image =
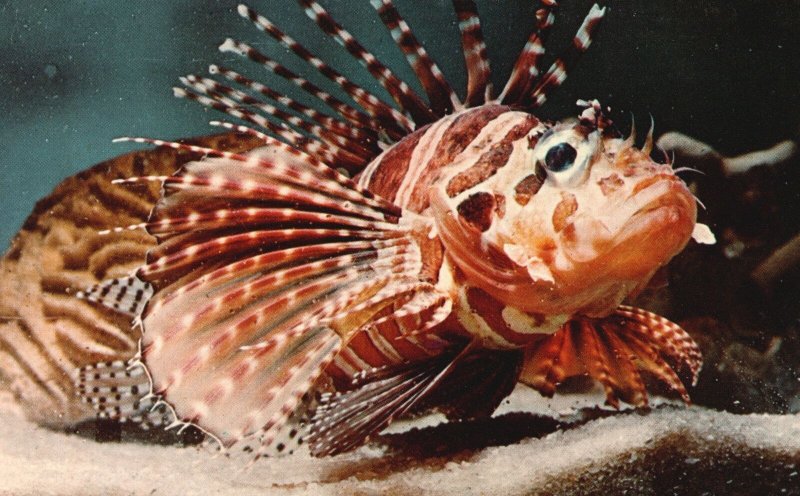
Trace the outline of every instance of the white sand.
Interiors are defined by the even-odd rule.
[[[305,454],[263,461],[244,471],[245,460],[215,456],[201,449],[122,443],[103,443],[39,428],[6,407],[0,414],[0,494],[109,495],[191,494],[270,495],[309,494],[529,494],[556,488],[576,495],[595,492],[585,482],[591,480],[599,492],[623,483],[653,494],[659,473],[671,467],[641,468],[636,463],[667,454],[690,467],[707,463],[725,465],[725,460],[738,460],[741,451],[773,465],[775,459],[800,461],[800,416],[734,415],[695,408],[658,410],[647,415],[625,414],[591,422],[577,429],[553,433],[541,439],[526,439],[510,446],[488,448],[449,460],[435,457],[417,462],[407,456],[385,456],[381,448],[369,446],[352,453],[328,459],[314,459]],[[791,479],[800,469],[781,465],[781,476]],[[800,489],[800,476],[787,494]],[[604,477],[621,478],[610,484]]]

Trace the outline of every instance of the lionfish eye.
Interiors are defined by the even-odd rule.
[[[574,147],[567,143],[562,142],[551,147],[546,154],[544,164],[547,169],[554,172],[564,171],[573,165],[577,155],[577,151]]]

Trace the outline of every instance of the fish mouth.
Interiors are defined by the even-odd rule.
[[[691,237],[696,219],[696,200],[686,186],[679,178],[666,178],[646,187],[631,198],[632,205],[637,207],[613,236],[608,255],[609,266],[618,276],[634,279],[641,277],[664,265],[684,248]]]
[[[617,207],[600,216],[590,214],[577,217],[571,226],[562,233],[564,252],[584,278],[609,278],[623,280],[638,280],[665,264],[687,244],[694,228],[696,216],[696,199],[678,177],[664,175],[642,188]]]
[[[633,239],[651,236],[656,233],[678,229],[682,232],[686,231],[685,237],[687,242],[694,226],[696,215],[696,200],[683,181],[676,177],[672,176],[660,180],[644,188],[629,199],[630,206],[621,208],[622,212],[616,212],[620,219],[627,219],[613,236],[613,244],[615,248],[622,244],[630,243]]]

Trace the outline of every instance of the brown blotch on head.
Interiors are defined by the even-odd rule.
[[[603,195],[607,196],[612,193],[616,191],[624,185],[624,181],[620,178],[618,174],[612,172],[612,174],[597,181],[600,187]]]
[[[495,201],[495,212],[498,218],[502,219],[505,215],[506,206],[505,203],[505,196],[501,194],[495,193],[494,197]]]
[[[465,170],[458,173],[451,179],[446,188],[446,193],[452,198],[486,180],[491,177],[502,167],[506,165],[514,149],[514,142],[525,137],[530,130],[540,122],[534,116],[527,116],[524,121],[512,127],[505,135],[501,141],[492,145],[490,149],[484,152],[472,166]]]
[[[528,204],[530,200],[540,189],[544,181],[536,174],[532,174],[527,176],[515,186],[514,191],[515,191],[514,200],[520,205],[524,206]]]
[[[568,219],[577,211],[578,205],[576,198],[573,194],[565,192],[561,192],[562,199],[556,207],[553,213],[552,221],[555,232],[561,232],[568,224]]]
[[[460,216],[468,223],[481,232],[488,230],[491,226],[493,218],[493,214],[496,205],[494,195],[486,192],[479,192],[473,194],[458,205],[457,210]]]
[[[447,185],[446,192],[448,196],[452,198],[484,181],[495,174],[499,168],[505,165],[508,161],[513,151],[513,144],[509,142],[502,142],[495,145],[489,150],[481,155],[474,165],[454,176]]]

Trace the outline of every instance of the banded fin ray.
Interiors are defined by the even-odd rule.
[[[545,52],[545,44],[550,30],[554,23],[557,4],[554,0],[545,0],[542,7],[536,11],[536,27],[529,37],[513,68],[505,87],[497,99],[503,103],[516,103],[525,95],[530,93],[533,84],[541,72],[540,61]]]
[[[136,275],[154,286],[155,292],[143,316],[142,358],[152,379],[152,392],[172,406],[180,422],[193,423],[219,440],[224,447],[254,441],[260,445],[257,457],[270,451],[275,438],[283,436],[283,428],[343,345],[388,312],[419,313],[424,319],[441,318],[436,309],[447,305],[436,290],[418,278],[423,264],[415,236],[427,236],[427,223],[361,188],[346,177],[286,145],[272,145],[247,156],[210,151],[207,159],[187,164],[179,173],[165,179],[164,194],[146,227],[160,241]],[[146,139],[137,140],[181,149],[187,145]]]
[[[377,11],[382,21],[405,56],[427,94],[433,113],[439,117],[446,115],[461,107],[461,103],[439,68],[416,38],[408,25],[397,10],[392,0],[370,0],[372,5]]]
[[[605,390],[608,404],[618,409],[621,400],[634,406],[648,406],[648,400],[642,373],[664,385],[688,403],[689,397],[680,376],[688,378],[695,385],[702,362],[700,351],[689,335],[679,326],[651,312],[621,305],[612,315],[601,319],[577,319],[568,323],[555,333],[527,348],[520,380],[547,396],[552,396],[558,384],[568,378],[587,374],[597,380]]]
[[[547,72],[538,79],[532,91],[525,93],[518,103],[529,110],[542,106],[546,100],[549,93],[561,85],[580,56],[588,49],[592,42],[594,33],[602,20],[606,12],[605,8],[595,3],[585,18],[582,24],[573,38],[571,45],[566,49],[550,67]]]
[[[246,43],[228,38],[219,47],[219,52],[235,54],[248,59],[258,64],[267,70],[293,83],[306,93],[324,103],[344,119],[356,126],[376,126],[380,123],[372,117],[379,112],[373,111],[368,114],[342,101],[308,80],[300,76]],[[246,7],[240,7],[240,14],[249,18],[260,19],[259,14]],[[348,94],[361,95],[359,91],[352,88]],[[366,109],[371,109],[370,105],[360,104]],[[357,97],[353,96],[354,101],[359,102]],[[402,136],[407,130],[403,129]],[[309,57],[314,57],[309,53]],[[261,25],[260,21],[257,26]]]
[[[416,125],[422,125],[434,121],[437,117],[423,100],[404,82],[399,79],[394,73],[367,50],[347,31],[333,19],[329,13],[316,0],[298,0],[308,16],[327,34],[340,44],[363,66],[370,72],[373,76],[389,93],[404,113],[410,115]]]
[[[467,93],[464,102],[467,107],[473,107],[478,106],[492,99],[491,71],[485,42],[483,37],[479,15],[474,0],[453,0],[453,5],[459,21],[459,28],[461,35],[462,49],[467,69]]]
[[[248,89],[282,105],[289,109],[302,115],[308,120],[318,124],[332,132],[356,141],[362,145],[369,143],[372,147],[377,139],[374,130],[354,126],[345,122],[346,116],[339,118],[330,116],[284,95],[231,69],[214,64],[213,63],[209,68],[210,75],[219,75]]]
[[[77,298],[97,303],[133,318],[138,317],[153,292],[152,287],[135,276],[130,276],[121,278],[109,279],[77,293]]]
[[[366,160],[339,146],[337,144],[325,141],[318,137],[310,138],[293,129],[283,122],[274,122],[270,118],[252,111],[237,104],[228,98],[208,90],[200,85],[191,85],[187,78],[185,83],[190,84],[190,88],[173,88],[173,92],[176,97],[188,99],[258,126],[265,130],[275,137],[301,151],[333,166],[349,170],[354,167],[360,167]]]
[[[179,80],[187,87],[194,89],[232,107],[239,105],[248,105],[252,108],[257,109],[267,117],[289,126],[297,132],[302,133],[310,139],[326,143],[332,148],[344,151],[357,157],[362,160],[368,160],[375,152],[364,147],[357,141],[349,137],[350,131],[340,126],[333,126],[329,129],[304,117],[294,115],[260,99],[209,78],[189,75]]]
[[[265,17],[246,5],[240,5],[237,10],[241,16],[250,20],[260,30],[271,36],[340,87],[369,114],[369,118],[382,127],[386,128],[389,135],[396,139],[406,134],[415,128],[415,123],[405,115],[382,101],[373,94],[351,82],[344,76],[320,59],[298,42],[284,33]],[[276,64],[249,46],[230,40],[220,47],[221,51],[238,53],[263,64],[267,64],[276,70],[287,73],[288,70]],[[309,89],[324,101],[329,101],[332,97],[306,80],[294,75],[287,78]],[[395,76],[393,80],[395,86],[401,86]],[[349,105],[338,102],[337,107]]]

